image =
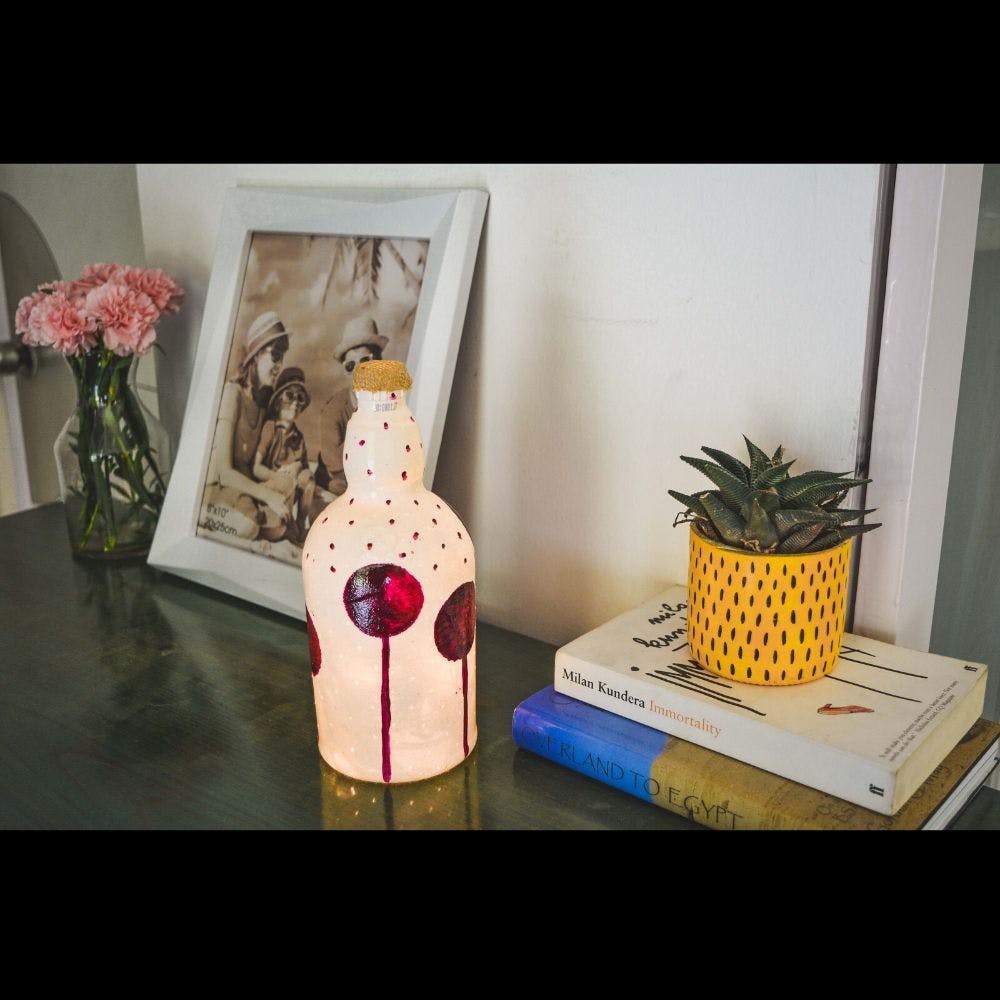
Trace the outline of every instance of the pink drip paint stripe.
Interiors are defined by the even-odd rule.
[[[382,724],[382,774],[384,783],[389,783],[391,779],[390,731],[391,717],[390,695],[389,684],[389,636],[382,636],[382,677],[381,700]]]
[[[463,655],[462,662],[463,711],[463,744],[464,756],[467,757],[469,753],[468,738],[468,676],[467,655]]]

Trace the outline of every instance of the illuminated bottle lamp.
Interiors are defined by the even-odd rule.
[[[354,387],[359,406],[347,425],[343,457],[348,489],[322,512],[310,529],[303,550],[303,578],[320,748],[323,759],[339,773],[364,781],[396,783],[432,778],[462,763],[475,745],[477,734],[475,708],[475,552],[464,525],[446,503],[423,486],[424,460],[420,432],[405,398],[413,380],[401,361],[370,361],[355,368]]]

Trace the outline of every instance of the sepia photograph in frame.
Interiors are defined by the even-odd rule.
[[[351,385],[354,367],[364,360],[389,359],[407,362],[430,240],[360,235],[343,236],[256,232],[252,235],[234,327],[197,528],[199,535],[298,566],[305,537],[313,521],[347,485],[343,469],[343,447],[347,423],[356,405]]]
[[[488,197],[478,189],[319,189],[235,187],[226,193],[176,460],[148,560],[152,566],[303,620],[305,616],[300,563],[302,539],[316,513],[343,490],[342,427],[348,416],[353,366],[368,356],[405,361],[414,381],[407,401],[422,430],[427,485],[433,481]]]

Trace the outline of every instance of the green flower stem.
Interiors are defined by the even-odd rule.
[[[121,408],[113,403],[103,409],[102,417],[105,427],[111,435],[118,449],[119,472],[124,468],[129,485],[145,504],[155,507],[155,501],[146,488],[143,480],[141,468],[132,454],[132,447],[126,441],[121,426],[122,415]],[[109,468],[109,474],[115,470]]]
[[[112,471],[106,459],[103,463],[98,463],[95,481],[98,503],[104,519],[105,535],[103,546],[103,551],[108,552],[113,551],[117,544],[117,530],[109,482]]]
[[[140,448],[142,457],[147,463],[156,479],[160,494],[160,503],[166,489],[166,485],[148,443],[148,429],[140,407],[132,394],[128,392],[123,399],[128,418],[128,424],[137,430],[137,442]]]
[[[101,345],[85,355],[67,358],[76,381],[78,434],[71,446],[77,458],[81,483],[78,492],[81,499],[79,549],[85,550],[95,536],[100,537],[103,551],[110,554],[117,547],[126,523],[136,518],[144,520],[150,533],[155,525],[165,494],[166,485],[150,446],[148,429],[140,407],[128,383],[128,376],[134,356],[119,356]],[[116,517],[115,502],[120,506]]]
[[[77,379],[78,403],[77,409],[79,425],[76,445],[76,449],[82,481],[83,504],[80,513],[80,521],[84,528],[80,545],[81,549],[85,546],[96,526],[99,512],[96,479],[91,450],[87,443],[92,440],[94,415],[89,403],[86,382],[86,366],[83,358],[72,358],[71,363]]]

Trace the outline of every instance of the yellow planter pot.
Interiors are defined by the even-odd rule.
[[[838,659],[844,627],[852,539],[820,552],[784,555],[760,554],[709,542],[692,527],[690,532],[688,634],[691,655],[700,665],[731,680],[762,685],[791,685],[815,680],[831,672]]]

